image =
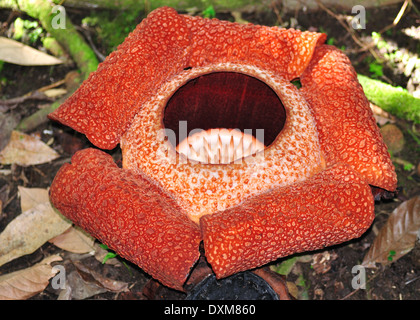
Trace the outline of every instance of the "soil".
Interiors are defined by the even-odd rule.
[[[352,289],[352,268],[360,264],[381,227],[395,208],[403,201],[420,194],[420,173],[416,169],[406,170],[400,165],[396,165],[399,182],[399,193],[393,199],[377,201],[375,205],[376,218],[373,225],[361,238],[322,250],[301,255],[291,271],[283,278],[289,285],[290,292],[294,292],[294,299],[329,300],[345,299],[350,300],[416,300],[420,298],[420,245],[418,241],[412,250],[400,259],[385,267],[379,266],[375,269],[366,269],[367,285],[365,289]],[[77,150],[91,146],[90,142],[82,135],[70,129],[51,122],[46,122],[30,132],[40,136],[44,143],[54,138],[52,147],[60,153],[60,158],[47,164],[25,167],[14,165],[1,165],[0,169],[11,169],[11,174],[7,175],[0,174],[0,200],[4,203],[0,217],[0,231],[21,212],[17,190],[18,186],[48,188],[61,165],[69,161],[72,154]],[[89,299],[185,299],[185,294],[162,287],[136,266],[118,258],[110,259],[119,261],[117,265],[103,264],[92,256],[72,254],[47,243],[35,252],[12,261],[0,267],[0,275],[29,267],[51,254],[56,253],[62,256],[67,273],[78,268],[74,261],[81,261],[87,267],[100,273],[106,277],[128,283],[129,290],[124,292],[114,292],[107,290],[89,297]],[[347,31],[335,19],[324,11],[309,12],[301,11],[281,15],[281,22],[294,22],[300,29],[325,31],[337,47],[344,47],[358,73],[370,76],[369,65],[371,53],[367,50],[361,50]],[[22,96],[29,92],[63,79],[66,74],[74,69],[74,65],[66,65],[50,67],[27,67],[5,64],[1,73],[1,99],[8,99]],[[409,38],[401,31],[405,28],[419,25],[420,17],[413,9],[406,13],[398,24],[386,33],[387,37],[408,50],[419,50],[419,39]],[[376,8],[368,11],[367,29],[358,34],[368,40],[373,31],[378,31],[391,24],[398,13],[400,5]],[[406,141],[404,149],[397,155],[418,166],[420,158],[420,147],[409,133],[407,129],[420,131],[420,127],[402,119],[396,119],[396,123],[403,133]],[[279,24],[278,16],[271,10],[261,12],[250,12],[243,14],[242,18],[254,23],[269,25]],[[410,77],[386,64],[382,79],[394,85],[406,87]],[[10,113],[21,118],[27,117],[39,108],[40,101],[26,101],[14,108]],[[60,292],[49,285],[45,290],[32,297],[33,300],[56,300]],[[6,34],[12,13],[7,10],[0,10],[0,21],[2,21],[2,33]],[[81,21],[82,11],[71,12],[73,21]],[[121,158],[120,150],[117,148],[108,152],[117,160]],[[232,19],[231,13],[220,13],[217,17],[223,19]],[[276,266],[287,258],[272,262],[269,266]],[[106,52],[98,43],[98,50]]]

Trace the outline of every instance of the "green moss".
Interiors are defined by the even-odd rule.
[[[46,37],[42,39],[43,46],[51,52],[57,57],[61,57],[66,55],[66,54],[63,49],[60,45],[55,38],[50,37]]]
[[[56,16],[52,11],[53,5],[50,1],[44,0],[34,0],[30,1],[22,0],[0,0],[0,6],[15,8],[16,7],[25,12],[34,19],[38,19],[41,23],[43,28],[62,45],[65,50],[69,53],[77,64],[84,75],[86,77],[93,71],[97,69],[98,61],[94,53],[89,46],[78,33],[68,17],[66,17],[65,29],[55,28],[53,26],[53,20]]]
[[[107,55],[116,49],[118,45],[122,43],[127,36],[137,25],[141,19],[140,10],[132,10],[130,11],[118,11],[117,14],[109,11],[99,11],[94,13],[90,16],[83,19],[81,23],[94,27],[99,38],[97,40],[104,47],[106,51],[105,55]]]
[[[408,91],[400,87],[395,87],[377,80],[374,80],[362,75],[358,75],[358,79],[362,86],[368,99],[372,102],[380,107],[384,110],[402,119],[410,120],[420,124],[420,100],[411,95]]]

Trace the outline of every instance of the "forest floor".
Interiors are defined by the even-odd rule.
[[[420,132],[420,126],[406,120],[393,117],[387,119],[397,125],[403,134],[405,141],[402,150],[393,155],[410,166],[395,162],[400,188],[397,196],[389,200],[378,201],[375,205],[376,218],[372,226],[361,238],[315,252],[298,255],[283,277],[295,299],[345,300],[415,300],[420,299],[420,244],[418,240],[408,253],[392,263],[372,269],[366,269],[367,288],[353,289],[352,284],[352,268],[362,262],[376,236],[391,214],[401,203],[420,194],[420,143],[411,132]],[[367,46],[362,48],[336,18],[324,10],[310,12],[301,10],[291,13],[278,15],[273,9],[263,11],[242,13],[242,19],[258,24],[271,25],[285,24],[304,30],[320,31],[328,34],[328,42],[344,50],[350,58],[357,72],[413,91],[419,90],[419,66],[416,75],[413,69],[407,73],[407,61],[378,62],[373,54],[380,56],[398,51],[420,53],[420,15],[414,10],[407,11],[396,25],[381,34],[388,47],[372,45],[378,38],[374,35],[393,23],[400,9],[398,5],[368,10],[366,29],[356,35]],[[65,265],[67,274],[76,270],[81,277],[79,284],[81,293],[79,297],[93,299],[185,299],[185,294],[166,289],[150,281],[150,277],[137,267],[119,258],[111,258],[104,264],[95,255],[71,253],[47,242],[36,251],[0,266],[0,275],[31,267],[50,254],[59,254],[64,260],[59,263]],[[18,185],[28,188],[48,188],[58,170],[76,150],[92,146],[83,135],[52,122],[46,122],[30,132],[45,142],[50,142],[50,146],[60,154],[59,158],[45,164],[26,166],[14,165],[0,165],[0,200],[3,205],[0,215],[0,232],[21,213]],[[4,63],[0,75],[0,95],[2,100],[12,99],[64,79],[69,72],[75,69],[74,64],[34,67],[15,65]],[[13,115],[24,118],[35,112],[46,101],[24,100],[13,108]],[[1,36],[6,36],[14,20],[19,16],[9,10],[0,10]],[[51,284],[30,299],[45,300],[57,299],[61,291],[53,288]],[[111,289],[92,275],[92,269],[106,279],[112,279],[125,283],[124,290]],[[80,24],[86,12],[79,10],[69,10],[68,13],[74,24]],[[97,50],[106,56],[110,49],[92,33],[92,38]],[[216,16],[221,19],[234,20],[231,12],[217,12]],[[269,264],[274,270],[289,258],[284,258]],[[117,148],[109,152],[117,159],[122,156]],[[416,33],[417,37],[408,35],[407,30]],[[33,46],[39,48],[41,44],[37,41]]]

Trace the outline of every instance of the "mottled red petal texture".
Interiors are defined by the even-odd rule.
[[[374,200],[369,186],[363,180],[359,174],[355,172],[347,165],[339,164],[327,169],[303,182],[290,185],[286,187],[278,188],[245,201],[239,206],[211,215],[204,216],[200,220],[207,259],[218,278],[222,278],[237,272],[257,267],[284,256],[298,252],[309,251],[340,243],[361,236],[371,224],[374,218]]]
[[[324,42],[326,38],[325,34],[310,32],[302,32],[298,30],[262,26],[250,24],[245,25],[214,19],[210,21],[199,17],[183,16],[190,31],[192,48],[190,66],[203,66],[222,62],[239,63],[254,65],[262,69],[270,70],[289,80],[299,77],[309,63],[316,45]]]
[[[113,149],[132,125],[134,117],[153,99],[163,102],[162,95],[155,95],[174,79],[200,67],[211,67],[221,63],[229,63],[267,71],[287,81],[300,78],[302,85],[300,92],[307,101],[314,117],[322,153],[326,163],[326,169],[304,181],[273,189],[261,194],[254,194],[238,206],[201,217],[199,227],[187,218],[187,214],[157,183],[141,172],[137,174],[117,167],[110,156],[98,150],[88,149],[75,154],[71,163],[61,167],[51,187],[51,201],[62,213],[127,259],[132,261],[167,286],[180,289],[199,255],[198,246],[203,236],[206,257],[219,278],[244,270],[256,267],[292,253],[318,249],[359,237],[370,225],[374,217],[373,198],[369,184],[394,192],[397,184],[395,171],[365,96],[350,61],[339,49],[323,44],[327,35],[281,28],[239,24],[178,14],[175,10],[165,7],[154,10],[98,68],[67,101],[48,117],[85,134],[93,144],[104,149]],[[129,142],[137,146],[135,139],[139,137],[136,130]],[[225,169],[228,177],[236,173]],[[145,154],[143,149],[138,149],[138,153]],[[301,162],[295,163],[304,168]]]
[[[72,157],[72,164],[65,164],[58,172],[51,186],[50,195],[53,205],[62,213],[93,236],[113,249],[121,256],[140,266],[143,270],[165,285],[181,290],[184,283],[191,269],[199,257],[199,244],[201,240],[200,230],[179,208],[173,199],[168,196],[162,189],[152,182],[145,178],[119,168],[113,161],[111,156],[99,150],[89,148],[78,152]]]
[[[396,190],[397,180],[395,170],[382,137],[362,88],[357,79],[357,75],[348,58],[342,51],[332,46],[322,45],[315,50],[313,58],[301,77],[302,87],[300,91],[311,106],[318,130],[320,144],[326,160],[327,166],[337,163],[347,163],[355,170],[360,173],[369,184],[391,191]]]
[[[148,18],[143,20],[118,48],[115,52],[111,53],[104,62],[100,64],[96,72],[91,73],[89,77],[70,98],[65,101],[56,111],[50,114],[49,118],[56,120],[84,134],[98,147],[104,149],[113,149],[119,142],[121,136],[140,107],[156,90],[162,83],[187,65],[189,58],[189,36],[184,19],[173,10],[166,9],[153,11]]]
[[[126,131],[134,116],[142,106],[158,89],[164,82],[185,68],[201,66],[224,61],[246,63],[274,71],[288,79],[292,79],[300,75],[309,63],[315,46],[325,40],[325,34],[253,25],[244,25],[223,21],[180,15],[172,8],[162,7],[149,14],[114,52],[109,55],[72,96],[63,103],[57,110],[50,114],[49,118],[60,122],[86,135],[93,144],[102,149],[113,149],[120,141],[121,135]]]

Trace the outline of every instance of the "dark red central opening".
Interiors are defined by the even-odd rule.
[[[188,134],[195,129],[201,129],[205,130],[216,128],[238,129],[246,133],[250,133],[261,141],[261,128],[263,132],[263,142],[267,147],[272,143],[283,128],[286,118],[285,108],[276,93],[262,81],[247,75],[231,72],[215,72],[191,80],[177,90],[169,100],[164,113],[164,124],[165,128],[173,130],[177,137],[176,143],[179,144],[180,121],[186,121]]]

